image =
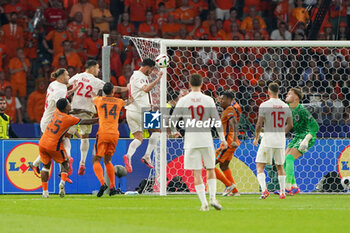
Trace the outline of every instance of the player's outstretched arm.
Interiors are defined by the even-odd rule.
[[[89,125],[98,123],[98,118],[93,118],[91,119],[83,119],[80,121],[80,125]]]
[[[260,133],[262,129],[263,123],[265,118],[261,116],[259,116],[258,121],[255,128],[255,137],[253,142],[254,146],[257,146],[259,139]]]
[[[152,82],[147,85],[144,85],[142,88],[142,90],[146,92],[147,93],[151,91],[160,80],[162,78],[163,72],[159,71],[157,74],[157,78]]]
[[[76,85],[75,86],[75,81],[73,84],[73,88],[71,90],[67,91],[67,95],[68,97],[72,95],[73,93],[74,95],[74,93],[78,88],[80,86]]]
[[[298,150],[302,152],[306,152],[308,148],[309,141],[314,137],[316,137],[316,133],[318,132],[319,128],[319,126],[315,119],[312,116],[307,110],[305,110],[307,114],[306,113],[307,121],[307,134],[303,140],[300,144]]]
[[[128,87],[114,86],[114,91],[117,93],[123,93],[128,91]]]
[[[232,117],[229,121],[230,127],[232,128],[233,132],[233,138],[232,147],[236,147],[238,146],[236,142],[238,138],[238,125],[237,121],[235,117]]]

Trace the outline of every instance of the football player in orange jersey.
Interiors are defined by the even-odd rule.
[[[223,126],[225,137],[228,144],[228,148],[224,149],[220,148],[216,150],[216,164],[219,163],[221,171],[219,169],[215,168],[216,177],[225,184],[226,188],[222,196],[232,195],[239,195],[230,169],[229,164],[233,157],[233,154],[237,148],[240,144],[240,141],[238,139],[238,116],[239,112],[237,109],[236,104],[237,103],[233,102],[234,96],[232,92],[227,91],[223,93],[220,103],[220,106],[224,109],[221,115],[221,119]]]
[[[114,167],[111,161],[113,154],[114,154],[119,137],[118,124],[120,112],[125,103],[122,99],[114,97],[114,87],[112,83],[109,82],[104,84],[103,91],[106,96],[102,97],[100,96],[96,96],[93,92],[92,94],[94,103],[96,107],[99,118],[99,129],[96,136],[96,139],[93,151],[93,169],[97,178],[98,178],[101,184],[97,197],[101,197],[106,189],[108,188],[103,175],[103,170],[100,162],[102,157],[106,168],[108,177],[110,181],[110,190],[109,195],[111,196],[117,193],[115,186],[115,174]]]
[[[43,163],[43,167],[41,171],[41,176],[43,191],[43,198],[49,198],[48,187],[49,173],[51,165],[51,158],[57,163],[61,163],[61,181],[59,185],[59,193],[60,197],[64,197],[65,193],[65,182],[68,175],[68,171],[69,167],[67,154],[62,142],[66,132],[71,126],[79,124],[84,125],[93,124],[98,122],[98,118],[82,120],[78,118],[66,114],[71,110],[71,106],[66,98],[62,98],[57,101],[56,105],[57,109],[54,113],[39,142],[39,149],[41,161]]]

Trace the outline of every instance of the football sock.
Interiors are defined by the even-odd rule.
[[[216,179],[208,179],[207,184],[208,184],[209,192],[209,200],[214,201],[212,200],[216,200]]]
[[[291,188],[291,184],[293,183],[294,173],[294,161],[295,161],[294,157],[290,154],[289,153],[286,157],[285,162],[286,180],[286,187],[289,191]]]
[[[267,189],[266,186],[266,178],[265,173],[259,173],[258,175],[257,173],[257,178],[262,191],[263,192]]]
[[[127,151],[127,156],[131,159],[137,148],[141,145],[141,141],[140,141],[136,139],[135,139],[129,144],[128,153]]]
[[[226,185],[224,186],[230,186],[232,183],[221,173],[219,169],[215,168],[215,170],[216,178],[218,179]]]
[[[63,141],[63,145],[66,151],[68,157],[70,158],[71,156],[71,143],[69,138],[65,137]]]
[[[223,171],[223,172],[225,176],[231,183],[235,184],[234,177],[233,179],[232,173],[229,167],[227,170]],[[236,188],[231,191],[235,193],[238,192],[237,188]]]
[[[44,193],[45,191],[48,192],[48,182],[42,182],[42,187]]]
[[[105,165],[106,167],[108,177],[110,181],[110,188],[116,187],[115,186],[115,172],[114,167],[112,163],[109,163]]]
[[[295,177],[295,173],[292,180],[292,187],[298,187],[296,183]]]
[[[39,155],[32,164],[34,165],[32,166],[39,167],[40,163],[40,155]]]
[[[63,184],[64,185],[66,180],[68,176],[68,174],[64,172],[61,172],[61,179],[60,184]]]
[[[103,169],[100,163],[98,162],[97,162],[93,164],[93,169],[96,176],[100,182],[101,186],[105,183],[104,177],[103,174]]]
[[[205,187],[203,183],[199,185],[197,185],[196,184],[195,189],[199,198],[201,202],[202,206],[208,206],[208,203],[206,199],[205,192]]]
[[[285,194],[286,182],[285,184],[286,176],[284,175],[282,176],[278,176],[279,183],[280,187],[280,193]]]
[[[80,149],[81,151],[81,156],[80,165],[85,165],[85,163],[87,155],[89,148],[89,142],[87,138],[83,138],[85,139],[81,139]]]
[[[160,134],[159,132],[154,132],[149,139],[149,141],[146,152],[144,156],[147,158],[149,158],[151,155],[159,140]]]

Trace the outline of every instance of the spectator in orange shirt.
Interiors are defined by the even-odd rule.
[[[140,24],[147,20],[146,19],[147,10],[151,9],[152,5],[152,3],[148,0],[125,0],[124,3],[124,12],[129,12],[130,14],[130,19],[133,24],[134,24],[135,28],[136,32],[137,31]]]
[[[63,52],[63,44],[62,42],[66,40],[72,40],[71,34],[66,30],[66,25],[65,21],[61,20],[58,20],[57,22],[57,26],[56,30],[51,31],[48,35],[47,34],[44,41],[43,39],[43,44],[47,51],[53,55]],[[53,46],[52,50],[51,47],[50,49],[47,41],[52,41]]]
[[[139,55],[135,46],[131,46],[131,48],[129,52],[127,53],[127,57],[123,64],[123,66],[127,65],[127,64],[131,66],[132,70],[136,70],[140,68],[140,63],[141,65],[142,61]]]
[[[175,22],[174,14],[172,14],[170,13],[168,17],[168,23],[166,23],[161,27],[162,37],[167,39],[171,39],[175,38],[178,34],[181,27],[181,25]]]
[[[9,86],[11,86],[11,83],[10,82],[6,80],[5,72],[4,71],[0,71],[0,96],[4,96],[4,92],[6,87]]]
[[[185,26],[181,26],[181,27],[178,34],[175,38],[175,39],[190,40],[192,39],[188,34],[187,30]]]
[[[146,37],[148,38],[157,37],[158,33],[158,25],[154,23],[153,22],[153,15],[152,11],[147,11],[146,16],[146,22],[141,24],[139,27],[138,34],[141,37]]]
[[[17,0],[9,0],[8,3],[3,6],[3,13],[5,13],[8,20],[10,20],[10,14],[13,12],[15,12],[20,15],[24,14],[26,10],[25,7],[25,6],[21,1]]]
[[[256,7],[254,6],[252,6],[249,10],[249,15],[245,18],[244,19],[241,24],[241,30],[246,31],[252,30],[253,28],[253,19],[257,19],[261,22],[260,23],[262,29],[266,29],[266,24],[262,17],[258,16],[256,11]]]
[[[168,18],[169,14],[166,11],[165,4],[162,2],[161,1],[158,5],[158,9],[157,13],[154,18],[154,22],[159,25],[160,29],[163,25],[164,24],[168,22]]]
[[[67,71],[69,75],[69,77],[73,77],[77,72],[76,72],[74,67],[70,66],[68,66],[67,69]]]
[[[117,77],[121,75],[122,75],[122,64],[120,56],[120,50],[118,46],[114,46],[111,48],[110,61],[110,70],[113,72],[111,73]]]
[[[274,11],[274,15],[277,19],[277,24],[279,24],[279,22],[286,22],[288,21],[288,17],[291,11],[291,7],[289,5],[289,0],[281,0],[277,5]]]
[[[193,24],[194,19],[195,15],[196,17],[195,12],[190,5],[189,6],[188,0],[182,0],[181,8],[180,6],[175,12],[176,15],[177,13],[177,18],[179,19],[179,23],[188,25],[189,24]]]
[[[92,26],[92,12],[95,7],[87,0],[79,0],[79,2],[73,5],[70,11],[69,17],[72,18],[73,18],[76,12],[81,12],[83,16],[83,24],[87,25],[90,29]]]
[[[83,44],[84,40],[90,32],[91,30],[88,26],[83,24],[82,22],[83,18],[83,16],[81,12],[76,12],[74,16],[73,21],[69,23],[67,27],[67,31],[70,32],[72,40],[73,46],[73,48],[79,52],[81,52],[83,48]]]
[[[208,10],[208,1],[204,0],[191,0],[190,2],[189,0],[189,5],[191,6],[195,13],[195,15],[202,15],[202,13],[205,13],[204,10]]]
[[[209,29],[203,26],[202,25],[201,19],[200,16],[196,16],[194,19],[194,26],[190,27],[188,27],[188,32],[189,30],[188,36],[194,39],[204,39],[202,38],[206,35],[209,35]]]
[[[260,11],[264,9],[265,8],[264,4],[267,2],[263,0],[262,1],[260,0],[245,0],[244,3],[243,13],[246,14],[250,13],[249,12],[249,9],[253,6],[255,6],[257,11]]]
[[[296,0],[296,7],[292,10],[290,19],[290,23],[293,28],[295,24],[299,22],[308,23],[308,22],[310,18],[307,10],[303,6],[304,3],[303,0]]]
[[[134,24],[131,24],[130,21],[129,17],[129,13],[125,12],[122,15],[122,21],[118,24],[117,29],[118,32],[122,35],[130,36],[134,34],[135,33],[135,29]]]
[[[230,33],[231,24],[233,23],[237,23],[239,26],[241,23],[241,21],[237,18],[238,12],[237,14],[237,9],[234,7],[233,6],[230,10],[230,17],[224,21],[223,29],[224,29],[226,33]]]
[[[208,31],[210,27],[210,25],[217,23],[216,22],[216,14],[215,10],[210,10],[206,20],[202,23],[202,26],[206,28],[207,28]]]
[[[9,63],[9,72],[11,76],[10,81],[11,81],[11,85],[13,89],[13,95],[15,96],[19,96],[22,104],[24,104],[24,101],[27,94],[27,75],[30,71],[30,63],[28,59],[25,56],[22,48],[18,48],[17,51],[17,57],[12,58]]]
[[[160,7],[159,6],[159,2],[160,4],[161,2],[164,3],[165,7],[167,13],[173,12],[175,10],[176,6],[176,0],[157,0],[156,2],[156,6]]]
[[[129,82],[131,76],[133,72],[130,65],[124,65],[122,71],[122,75],[118,76],[112,80],[111,78],[111,82],[113,83],[113,85],[119,86],[126,87],[128,82]],[[127,92],[122,92],[124,93],[115,93],[114,97],[119,97],[126,98],[127,94]]]
[[[9,86],[5,88],[5,96],[4,96],[7,103],[7,107],[5,113],[6,114],[10,116],[11,123],[16,123],[23,124],[22,111],[22,105],[18,99],[17,97],[13,97],[12,91],[12,87],[10,86]]]
[[[224,40],[227,36],[226,33],[223,28],[223,21],[221,19],[217,19],[216,22],[217,32],[218,30],[217,34]]]
[[[253,20],[253,26],[252,30],[250,30],[246,31],[245,38],[248,40],[252,40],[254,37],[255,32],[259,32],[262,37],[262,39],[267,40],[269,40],[269,35],[266,29],[261,28],[260,21],[256,18],[254,19]]]
[[[47,86],[44,79],[42,78],[37,78],[35,82],[36,86],[36,90],[31,93],[28,97],[27,107],[27,111],[30,122],[35,123],[39,123],[42,117],[44,110],[45,106],[46,90]]]
[[[230,16],[230,10],[235,4],[235,0],[212,0],[212,3],[216,9],[216,15],[218,19],[225,20],[229,18]]]
[[[92,33],[90,38],[89,36],[84,42],[84,49],[86,49],[86,56],[89,58],[87,59],[92,59],[99,60],[97,59],[100,55],[101,49],[103,45],[103,42],[101,38],[100,37],[100,32],[99,28],[95,27],[92,29]]]
[[[229,40],[244,40],[244,36],[243,35],[240,31],[239,29],[239,25],[235,22],[233,24],[232,22],[230,29],[231,27],[230,33],[227,33],[226,35],[226,39]]]
[[[92,13],[92,17],[94,25],[94,26],[99,28],[102,34],[105,33],[109,33],[110,29],[110,23],[114,21],[114,19],[111,13],[107,8],[106,4],[104,0],[98,0],[98,8],[93,9]]]
[[[0,42],[0,71],[3,71],[4,69],[3,64],[3,60],[6,56],[7,52],[8,54],[7,50],[7,46],[1,42],[1,39]],[[2,33],[0,30],[0,34]]]
[[[208,39],[211,40],[224,40],[224,37],[222,37],[219,35],[218,34],[218,29],[216,25],[217,24],[214,24],[210,26],[210,32],[208,36]]]
[[[67,65],[70,66],[74,67],[77,72],[80,73],[81,69],[81,67],[83,67],[81,60],[78,54],[74,52],[73,52],[71,43],[69,40],[65,40],[63,43],[63,45],[64,51],[55,55],[54,59],[53,60],[52,65],[56,70],[59,66],[59,58],[62,56],[66,57]]]
[[[16,49],[24,46],[24,43],[23,28],[17,24],[17,22],[18,16],[16,12],[12,12],[10,15],[9,23],[5,25],[2,26],[3,35],[2,37],[2,41],[6,46],[7,55],[8,55],[10,59],[16,56]]]

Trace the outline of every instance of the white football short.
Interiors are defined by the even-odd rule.
[[[79,125],[79,130],[81,135],[90,134],[92,131],[92,125]],[[92,119],[92,116],[89,114],[85,113],[82,113],[78,114],[71,115],[73,116],[82,119]],[[74,135],[77,130],[78,125],[74,125],[68,130],[68,134],[73,135]]]
[[[255,162],[258,163],[272,164],[272,159],[274,159],[275,164],[278,165],[283,165],[285,160],[285,149],[281,148],[274,148],[264,147],[260,146],[258,150],[257,155]]]
[[[126,112],[126,118],[129,128],[132,134],[133,133],[140,131],[138,132],[143,132],[143,125],[142,118],[142,114],[141,112],[137,112],[128,110]]]
[[[203,167],[203,162],[204,164],[204,168],[208,169],[212,169],[215,168],[215,152],[214,147],[200,147],[202,148],[197,148],[185,149],[184,158],[184,169],[193,170],[201,170]]]

